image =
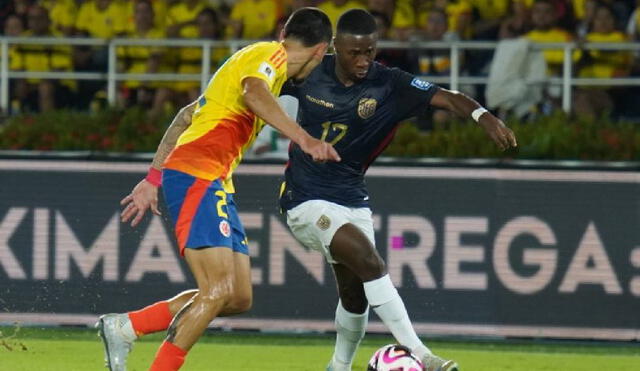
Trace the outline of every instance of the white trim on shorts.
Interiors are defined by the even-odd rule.
[[[333,264],[337,263],[331,255],[329,247],[334,236],[337,230],[345,224],[350,223],[359,228],[367,237],[375,247],[374,231],[372,213],[369,207],[354,208],[350,208],[331,202],[323,200],[309,200],[287,211],[287,223],[291,231],[297,240],[305,246],[311,249],[321,252],[325,257],[328,263]]]

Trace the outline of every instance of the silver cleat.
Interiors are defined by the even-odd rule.
[[[433,354],[427,354],[422,360],[424,367],[424,371],[458,371],[459,369],[458,365],[455,361],[451,360],[445,360]]]
[[[129,317],[125,314],[118,314],[114,313],[100,316],[98,322],[94,325],[99,331],[99,335],[102,339],[104,346],[106,367],[111,371],[126,371],[126,360],[134,344],[125,338],[120,330],[122,326]]]

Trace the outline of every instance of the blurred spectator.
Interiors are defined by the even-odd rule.
[[[4,19],[3,35],[11,37],[19,37],[24,31],[24,25],[21,17],[11,14]],[[10,67],[11,70],[21,69],[21,65],[19,64],[20,58],[17,53],[18,45],[10,45],[8,52]],[[18,113],[21,109],[20,105],[20,101],[16,99],[17,100],[12,101],[11,113],[14,114]],[[16,80],[10,80],[10,92],[13,92],[16,88]],[[0,49],[0,56],[2,55],[2,51]]]
[[[410,0],[399,0],[395,1],[391,0],[369,0],[366,2],[368,11],[383,14],[389,19],[390,23],[388,34],[388,38],[399,40],[406,40],[410,39],[414,32],[416,27],[416,14],[414,6],[414,1]]]
[[[589,49],[584,51],[579,65],[578,76],[588,78],[607,78],[629,76],[631,64],[631,54],[626,51],[609,51]],[[611,112],[614,107],[612,96],[617,91],[606,87],[585,87],[576,89],[575,100],[575,112],[585,116],[594,117],[605,112]],[[625,34],[615,29],[616,21],[613,9],[607,5],[601,4],[596,8],[590,31],[586,36],[585,42],[615,43],[626,42],[627,38]]]
[[[171,72],[163,62],[164,48],[158,47],[136,46],[122,46],[117,49],[119,64],[119,70],[128,73],[148,73]],[[122,97],[123,103],[127,106],[134,104],[150,107],[150,116],[157,117],[163,112],[164,104],[170,99],[170,91],[164,82],[143,82],[134,80],[125,82]],[[138,0],[135,4],[134,16],[135,22],[135,29],[125,34],[127,38],[154,39],[160,39],[166,36],[164,30],[154,27],[154,14],[151,2],[147,0]]]
[[[442,76],[449,75],[451,66],[450,53],[449,49],[438,49],[428,48],[419,50],[418,59],[418,73],[424,75]],[[455,41],[459,39],[458,35],[454,32],[449,32],[447,25],[447,15],[443,9],[437,8],[433,8],[428,14],[427,22],[423,30],[423,41],[444,41],[448,42]]]
[[[573,39],[572,35],[566,31],[556,26],[557,16],[552,0],[536,0],[531,9],[533,30],[527,33],[525,37],[530,40],[536,42],[568,42]],[[547,64],[548,75],[559,76],[562,70],[562,66],[564,54],[562,49],[545,49],[543,53]]]
[[[359,8],[365,8],[360,2],[353,0],[325,0],[318,5],[318,7],[325,12],[328,16],[333,26],[334,34],[336,29],[338,18],[346,11],[350,9]]]
[[[46,111],[69,105],[71,93],[75,86],[75,81],[61,81],[48,79],[44,80],[38,79],[17,80],[12,104],[13,108],[15,100],[21,105],[20,109]],[[11,61],[10,69],[14,70],[34,72],[71,71],[72,68],[70,50],[69,46],[59,45],[29,45],[17,45],[14,56]],[[47,9],[38,5],[33,5],[28,12],[28,30],[22,34],[28,37],[42,37],[59,36],[51,31]]]
[[[636,7],[628,21],[626,29],[627,33],[631,39],[636,41],[640,40],[640,0],[636,0]]]
[[[498,34],[501,22],[506,17],[510,0],[468,0],[473,7],[476,15],[473,25],[474,39],[481,40],[494,40],[498,38]]]
[[[11,15],[16,16],[21,19],[22,23],[26,25],[28,16],[28,10],[31,5],[35,3],[35,0],[5,0],[1,2],[0,9],[0,22],[4,25],[5,20]]]
[[[167,15],[169,4],[168,0],[150,0],[151,4],[153,8],[154,16],[154,27],[161,29],[165,29],[167,20]],[[129,32],[135,29],[135,9],[136,5],[139,0],[133,0],[131,1],[126,1],[124,8],[126,13],[124,14],[126,24],[124,29]]]
[[[508,39],[520,37],[531,30],[531,18],[528,6],[527,6],[525,1],[521,0],[513,0],[510,4],[507,18],[501,23],[499,35],[499,39]]]
[[[114,0],[90,0],[83,3],[79,10],[75,25],[76,29],[80,34],[98,38],[113,38],[118,34],[126,31],[126,17],[122,16],[126,13],[125,3]]]
[[[418,50],[417,58],[418,74],[422,75],[439,76],[446,76],[450,75],[451,65],[450,53],[449,49],[443,49],[427,48]],[[458,35],[454,32],[448,32],[448,18],[444,9],[438,8],[434,8],[429,11],[426,23],[423,30],[423,41],[445,41],[449,42],[459,40]],[[444,110],[435,109],[430,111],[430,126],[434,123],[443,123],[448,121],[453,117],[449,112]]]
[[[196,18],[196,22],[198,30],[198,38],[213,40],[219,39],[222,31],[222,26],[219,21],[216,11],[210,8],[204,8]],[[197,74],[201,73],[202,65],[202,48],[198,47],[187,47],[179,49],[179,54],[178,73],[183,74]],[[193,102],[200,94],[201,90],[200,82],[184,81],[174,83],[174,87],[177,91],[186,96],[184,100],[186,103]],[[224,48],[214,48],[211,52],[211,74],[215,73],[216,69],[222,61],[229,53],[228,49]]]
[[[595,11],[598,4],[598,0],[586,0],[576,1],[574,0],[574,6],[581,6],[579,13],[575,7],[577,21],[575,29],[578,38],[585,38],[593,21],[595,15]]]
[[[406,49],[379,49],[376,55],[376,61],[386,66],[400,68],[406,71],[413,71],[416,69],[410,58]],[[391,38],[390,33],[390,21],[386,14],[373,11],[370,14],[376,19],[378,38],[380,40],[387,40]]]
[[[455,32],[459,38],[466,39],[470,39],[472,36],[472,8],[470,4],[467,0],[436,0],[431,3],[424,3],[426,4],[431,4],[419,10],[418,23],[423,30],[427,25],[430,9],[440,9],[444,11],[447,17],[447,27],[451,32]]]
[[[278,9],[277,4],[272,0],[241,0],[236,3],[232,9],[230,17],[230,29],[229,34],[232,38],[259,39],[267,38],[271,36],[276,26],[276,22],[279,18]]]
[[[167,15],[167,20],[166,25],[168,26],[167,35],[172,38],[176,37],[193,38],[197,37],[198,33],[196,25],[196,19],[198,15],[206,6],[205,2],[201,0],[185,0],[176,3],[169,8]]]
[[[21,17],[14,14],[10,14],[4,21],[4,36],[16,37],[20,36],[24,31],[24,25]]]
[[[74,34],[75,30],[75,24],[78,10],[74,0],[49,0],[45,1],[41,1],[41,5],[45,7],[49,12],[49,17],[51,21],[51,26],[52,30],[65,36],[70,36]]]

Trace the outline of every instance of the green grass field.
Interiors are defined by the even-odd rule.
[[[537,342],[439,341],[428,342],[429,346],[439,355],[456,359],[464,371],[571,371],[640,370],[640,344],[619,344],[580,342]],[[191,350],[183,370],[241,371],[246,370],[285,371],[322,371],[333,350],[333,337],[328,335],[292,335],[210,332]],[[15,329],[7,327],[0,327],[0,371],[30,371],[51,370],[56,371],[103,370],[103,352],[101,343],[94,330],[49,328],[22,328],[13,336]],[[137,342],[130,357],[128,371],[146,371],[163,336],[154,335]],[[378,335],[368,335],[363,342],[354,365],[354,371],[365,370],[368,358],[378,347],[391,342],[391,338]]]

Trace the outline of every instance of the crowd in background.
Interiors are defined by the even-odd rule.
[[[318,6],[328,14],[334,25],[341,13],[350,8],[366,8],[373,14],[378,22],[380,38],[404,41],[500,40],[520,38],[543,42],[581,41],[615,43],[640,40],[640,0],[355,0],[182,0],[9,0],[0,4],[0,22],[4,36],[53,36],[109,38],[119,37],[153,39],[168,38],[239,39],[273,39],[277,37],[285,19],[295,9],[306,6]],[[43,111],[64,107],[91,109],[105,99],[105,81],[13,79],[10,84],[12,113],[27,111]],[[14,71],[106,71],[107,49],[98,47],[58,45],[24,45],[12,45],[9,51],[10,69]],[[124,46],[117,49],[118,71],[132,73],[200,73],[202,50],[196,47],[172,47]],[[155,82],[123,81],[118,88],[118,104],[122,106],[141,105],[158,115],[195,99],[200,91],[200,82]],[[574,55],[574,75],[581,77],[617,77],[638,75],[637,58],[629,51],[581,50]],[[377,61],[421,75],[444,76],[449,75],[451,62],[448,49],[388,49],[379,51]],[[576,112],[593,115],[605,111],[623,112],[636,106],[629,103],[630,89],[600,88],[576,88],[574,106]],[[467,51],[462,56],[463,75],[486,75],[492,56],[490,51]],[[544,55],[548,75],[560,75],[563,57],[563,50],[545,50]],[[211,53],[213,71],[222,64],[230,51],[224,48],[216,48]],[[469,92],[482,102],[482,88]]]

